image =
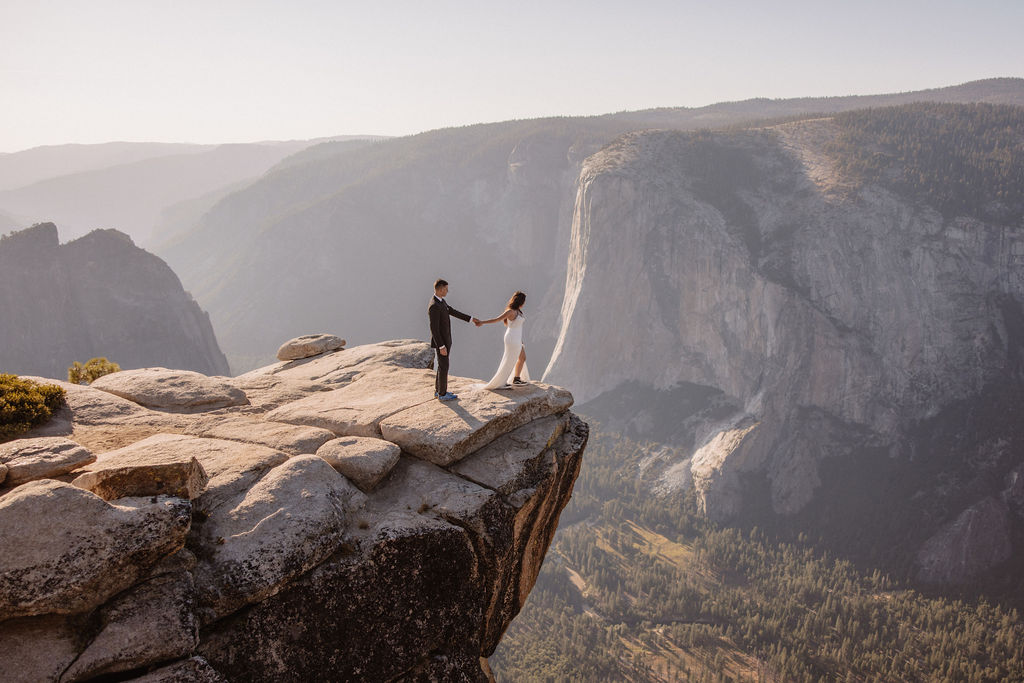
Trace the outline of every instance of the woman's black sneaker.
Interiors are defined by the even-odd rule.
[[[515,385],[525,385],[529,383],[522,381],[520,377],[515,377],[513,381],[514,386]]]

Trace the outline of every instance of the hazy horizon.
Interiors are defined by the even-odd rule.
[[[0,153],[42,146],[127,141],[207,144],[312,138],[354,134],[400,136],[438,128],[512,119],[589,115],[663,107],[697,107],[726,101],[879,94],[944,87],[981,79],[1024,75],[1024,52],[1015,33],[1024,22],[1024,7],[991,0],[964,9],[956,3],[861,3],[854,7],[823,7],[792,0],[767,6],[742,2],[719,7],[693,3],[648,2],[626,9],[606,3],[523,4],[508,8],[465,6],[452,2],[365,7],[349,3],[308,2],[288,9],[268,2],[181,3],[160,8],[106,0],[84,5],[62,0],[9,7],[0,30],[0,86],[7,97],[0,115]]]

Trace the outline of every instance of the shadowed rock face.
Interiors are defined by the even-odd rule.
[[[108,675],[147,681],[488,680],[480,660],[490,655],[529,594],[578,474],[589,428],[569,411],[573,397],[564,390],[540,384],[509,392],[467,393],[462,406],[434,400],[430,350],[421,342],[400,341],[342,350],[262,368],[230,382],[248,400],[224,407],[198,400],[185,414],[173,402],[159,411],[120,397],[135,395],[111,380],[110,393],[94,387],[76,387],[54,423],[4,446],[5,451],[45,459],[48,444],[57,455],[89,443],[88,457],[59,480],[45,479],[0,483],[0,536],[7,551],[0,556],[0,643],[5,663],[24,680],[78,681]],[[161,382],[177,383],[172,371],[160,370]],[[332,418],[326,421],[315,409],[319,398]],[[338,420],[347,403],[356,419]],[[182,373],[191,386],[203,386],[192,374]],[[393,424],[398,441],[390,440],[387,424]],[[152,405],[145,391],[136,400]]]
[[[59,245],[57,229],[52,223],[44,223],[0,239],[0,368],[5,372],[63,378],[70,364],[103,355],[126,369],[157,365],[192,370],[212,375],[227,374],[229,365],[218,347],[209,318],[183,288],[176,275],[161,259],[135,246],[125,234],[112,230],[97,230],[72,242]]]

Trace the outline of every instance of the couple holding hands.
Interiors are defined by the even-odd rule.
[[[502,321],[506,326],[504,337],[504,351],[498,370],[488,383],[479,386],[480,389],[509,389],[516,385],[523,385],[529,381],[524,344],[522,338],[524,319],[522,308],[526,299],[525,293],[518,291],[511,297],[504,312],[498,317],[488,320],[481,320],[463,313],[449,306],[445,300],[450,284],[441,278],[434,283],[434,295],[431,299],[428,310],[432,346],[437,352],[437,375],[435,389],[435,397],[442,401],[451,401],[459,397],[447,390],[447,382],[452,341],[450,325],[450,315],[468,322],[473,322],[477,327]]]

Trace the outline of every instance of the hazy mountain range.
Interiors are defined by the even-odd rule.
[[[112,143],[97,145],[68,145],[36,148],[17,153],[0,155],[0,207],[21,228],[44,220],[58,223],[67,237],[74,238],[94,229],[117,229],[132,235],[134,239],[144,244],[154,238],[164,212],[177,204],[233,188],[243,181],[251,181],[288,156],[322,140],[316,140],[220,145],[203,145],[140,143]]]

